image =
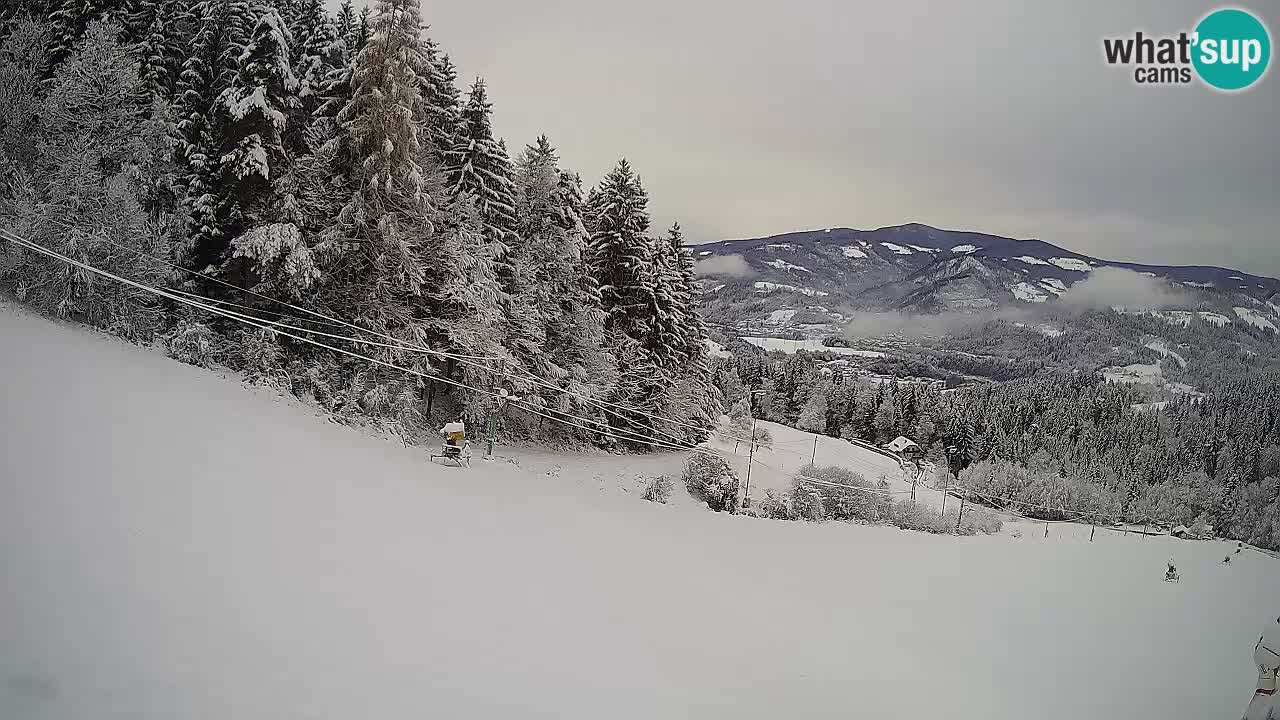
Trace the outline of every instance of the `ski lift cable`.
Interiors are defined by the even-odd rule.
[[[373,363],[408,372],[425,378],[492,395],[497,393],[472,387],[463,383],[417,371],[339,348],[308,338],[291,334],[286,330],[295,330],[299,332],[321,334],[310,330],[299,330],[290,326],[263,320],[232,311],[226,310],[122,277],[66,256],[29,241],[6,238],[21,246],[129,286],[258,328],[275,332],[288,337]],[[373,343],[385,347],[397,347]],[[353,342],[370,342],[353,340]]]
[[[375,331],[247,289],[197,271],[182,267],[172,262],[137,249],[128,247],[105,238],[100,238],[105,243],[163,264],[173,269],[190,274],[267,301],[279,304],[294,310],[318,317],[322,321],[308,320],[308,322],[322,322],[334,327],[348,327],[358,331],[386,339],[410,349],[443,357],[479,367],[490,372],[494,371],[486,365],[478,365],[475,361],[501,359],[497,357],[465,355],[430,349]],[[545,387],[574,397],[602,408],[609,406],[655,419],[702,431],[707,429],[683,421],[652,415],[642,410],[621,404],[590,398],[558,386],[537,376],[523,366],[516,366],[517,370]],[[200,298],[207,302],[216,302],[249,310],[257,310],[247,306],[215,300],[180,290],[172,291]],[[739,442],[750,442],[745,438],[731,437]],[[0,234],[17,235],[0,229]],[[667,434],[668,438],[678,442],[674,436]],[[352,342],[364,342],[355,340],[343,337]],[[340,336],[328,335],[334,339]],[[297,318],[280,314],[285,317]]]
[[[276,328],[283,328],[377,346],[398,349],[413,349],[400,345],[389,345],[300,329],[226,310],[132,280],[74,259],[0,228],[0,236],[20,246],[132,287],[213,313],[261,329],[277,332],[285,336],[345,355],[431,380],[437,380],[447,384],[500,398],[499,392],[473,387],[464,383],[433,375],[339,348]],[[997,500],[1028,507],[1063,513],[1073,512],[1082,517],[1105,517],[1100,514],[1044,506],[965,489],[989,500]],[[669,444],[641,434],[620,430],[627,434],[646,438],[642,442],[675,450],[696,452],[721,458],[722,453],[707,448]],[[532,413],[554,421],[622,439],[612,433],[596,430],[539,412],[519,401],[512,403]],[[813,482],[830,482],[797,474],[795,479]],[[1054,521],[1025,518],[1036,522],[1057,523],[1077,522],[1073,520],[1060,520]],[[562,413],[579,420],[599,422],[566,413]],[[761,461],[762,466],[785,473]],[[1144,516],[1142,520],[1149,521],[1153,519]]]
[[[240,313],[219,308],[120,276],[74,259],[30,241],[13,236],[5,238],[18,245],[132,287],[261,329],[267,330],[338,353],[431,380],[437,380],[447,384],[496,397],[502,397],[500,392],[477,388],[464,383],[440,377],[343,349],[309,338],[293,334],[287,330],[296,330],[303,333],[325,334],[263,320]],[[676,450],[686,451],[715,452],[700,448],[663,443],[647,436],[629,431],[616,430],[635,437],[629,439],[610,433],[604,433],[616,439],[635,441]],[[396,347],[368,341],[351,340],[357,342],[385,347]],[[536,414],[542,415],[521,403],[516,403]],[[551,420],[566,423],[560,419],[543,415]],[[336,336],[342,339],[352,339]]]
[[[303,307],[251,290],[233,284],[201,272],[182,267],[166,259],[155,256],[137,249],[128,247],[104,237],[95,239],[160,263],[172,268],[266,301],[278,304],[298,312],[316,317],[328,324],[354,329],[360,332],[383,338],[402,345],[406,348],[455,359],[482,360],[500,360],[496,357],[464,355],[435,350],[422,346],[418,346],[390,335],[373,330]],[[0,235],[10,236],[9,239],[18,238],[16,234],[0,228]]]

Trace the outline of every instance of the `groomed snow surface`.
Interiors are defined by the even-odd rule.
[[[7,719],[94,718],[245,720],[387,718],[716,718],[1181,719],[1238,718],[1253,690],[1252,648],[1263,626],[1280,614],[1280,565],[1250,550],[1223,566],[1228,545],[1100,533],[1090,544],[1086,527],[1029,524],[997,537],[956,538],[850,525],[793,523],[711,513],[693,504],[678,486],[671,506],[639,500],[638,476],[678,468],[681,455],[631,456],[499,448],[499,460],[462,470],[431,465],[426,453],[334,425],[299,403],[86,331],[0,307],[0,716]],[[1182,583],[1162,583],[1164,561],[1177,560]]]

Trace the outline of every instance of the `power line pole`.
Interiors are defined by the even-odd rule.
[[[816,452],[818,444],[819,436],[815,433],[813,450],[811,457],[811,466],[815,465],[816,461]]]
[[[956,528],[957,534],[960,530],[962,521],[966,495],[961,495],[961,503],[958,516]]]
[[[750,509],[750,499],[749,492],[751,472],[753,462],[754,448],[756,441],[756,420],[753,414],[752,428],[751,432],[749,452],[749,458],[744,489],[743,509]]]

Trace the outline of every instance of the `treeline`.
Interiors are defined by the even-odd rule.
[[[1047,372],[1009,383],[977,385],[948,392],[910,382],[874,382],[853,372],[828,368],[807,352],[781,359],[753,357],[716,360],[711,377],[730,404],[747,397],[757,417],[832,436],[883,444],[901,434],[913,440],[939,465],[971,489],[1032,517],[1051,519],[1086,517],[1101,520],[1152,519],[1169,524],[1212,525],[1220,535],[1280,549],[1280,372],[1254,374],[1209,388],[1207,397],[1174,402],[1157,412],[1140,412],[1131,407],[1146,398],[1130,386],[1108,383],[1091,374]]]
[[[6,243],[0,255],[0,286],[42,309],[81,320],[140,342],[161,338],[174,356],[202,364],[224,364],[313,400],[340,417],[373,419],[415,437],[439,415],[484,418],[496,388],[506,388],[544,415],[583,426],[570,429],[532,413],[515,413],[513,430],[559,434],[609,444],[600,428],[700,441],[721,409],[710,380],[692,262],[677,225],[659,236],[650,232],[648,198],[639,177],[624,159],[584,196],[580,176],[563,166],[545,135],[513,157],[491,127],[492,106],[482,79],[461,94],[452,61],[427,35],[416,0],[382,0],[357,13],[349,0],[331,17],[320,0],[198,0],[12,0],[0,12],[0,224],[35,243],[143,284],[196,294],[252,317],[361,340],[320,339],[412,373],[331,351],[112,282]]]
[[[1047,308],[1041,320],[1063,332],[1050,338],[1035,327],[1002,320],[994,320],[929,342],[934,348],[1009,359],[1032,369],[1036,365],[1090,373],[1107,366],[1122,366],[1134,363],[1161,363],[1164,379],[1205,389],[1246,375],[1280,369],[1280,335],[1239,322],[1220,326],[1194,315],[1185,326],[1162,317],[1104,310],[1077,311]],[[1186,361],[1186,366],[1144,346],[1152,338],[1158,338]],[[1205,307],[1210,310],[1236,317],[1230,308]],[[972,374],[985,374],[977,368]]]

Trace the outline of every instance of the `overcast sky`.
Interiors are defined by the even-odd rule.
[[[911,222],[1042,239],[1103,258],[1185,264],[1213,263],[1280,277],[1280,78],[1275,70],[1246,94],[1224,95],[1199,86],[1135,87],[1131,72],[1102,63],[1102,37],[1187,30],[1218,4],[1171,0],[1044,2],[973,0],[964,3],[843,0],[423,0],[424,19],[460,69],[460,83],[482,75],[489,84],[496,130],[515,153],[542,131],[549,135],[566,163],[592,183],[625,155],[646,181],[656,226],[678,219],[693,242],[756,236],[831,226],[867,228]],[[1280,0],[1243,3],[1261,15],[1275,34],[1280,25]]]

